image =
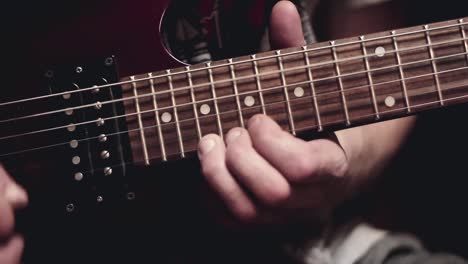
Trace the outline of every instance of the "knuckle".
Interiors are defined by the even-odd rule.
[[[266,147],[276,143],[280,137],[275,133],[273,131],[265,130],[264,129],[259,127],[257,130],[253,131],[250,132],[252,141],[252,143],[256,148],[260,147],[259,148],[263,149]]]
[[[289,200],[291,193],[290,187],[287,185],[279,185],[274,188],[270,188],[265,194],[263,198],[263,202],[268,206],[272,207],[276,207],[281,206]]]
[[[347,173],[349,168],[349,164],[347,161],[346,157],[344,157],[337,162],[337,166],[333,168],[332,174],[337,177],[344,177]]]
[[[309,177],[312,173],[313,174],[316,169],[316,162],[307,155],[297,155],[290,163],[287,176],[290,180],[295,181],[302,181]]]

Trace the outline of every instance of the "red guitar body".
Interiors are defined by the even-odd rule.
[[[93,197],[73,197],[63,185],[77,184],[67,169],[70,165],[69,157],[61,159],[62,153],[52,150],[43,152],[26,154],[2,160],[9,171],[28,191],[30,198],[30,206],[19,214],[17,228],[26,238],[24,263],[221,263],[234,262],[237,258],[241,259],[242,251],[247,255],[261,251],[267,243],[256,234],[252,234],[247,242],[238,243],[236,238],[243,236],[234,229],[221,227],[207,208],[217,199],[207,190],[199,173],[198,162],[194,160],[181,161],[176,164],[169,163],[149,169],[133,168],[127,175],[134,184],[129,187],[128,182],[118,188],[126,188],[122,198],[131,193],[132,197],[119,202],[100,197],[94,186],[86,186],[88,193],[93,193]],[[27,8],[15,4],[7,18],[15,26],[6,29],[10,51],[6,58],[10,66],[3,76],[8,77],[7,84],[15,89],[2,89],[4,102],[47,94],[43,80],[49,66],[76,65],[89,61],[103,61],[110,56],[115,56],[119,77],[165,69],[181,65],[167,50],[161,39],[160,26],[170,0],[114,1],[106,0],[101,1],[80,1],[76,3],[53,1],[26,4]],[[80,206],[76,199],[94,199],[96,205],[91,208]],[[6,107],[1,116],[6,118],[19,109]],[[27,139],[13,143],[18,146],[26,142],[42,140],[47,143],[49,139]],[[258,263],[259,259],[252,256],[252,261]],[[9,130],[5,125],[2,130]]]

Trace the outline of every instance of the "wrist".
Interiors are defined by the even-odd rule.
[[[344,153],[347,159],[348,165],[348,169],[345,175],[347,179],[346,186],[346,197],[350,196],[354,194],[356,189],[360,186],[363,178],[369,174],[368,165],[372,157],[366,157],[366,152],[364,149],[364,138],[363,134],[362,127],[357,127],[355,128],[338,131],[335,132],[336,143],[340,146]]]
[[[337,141],[343,150],[347,158],[349,164],[346,176],[349,180],[349,187],[351,194],[365,185],[372,184],[373,180],[380,175],[393,159],[400,149],[406,140],[415,122],[415,117],[407,117],[405,118],[397,119],[339,131],[336,132]]]

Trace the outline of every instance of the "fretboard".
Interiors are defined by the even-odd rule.
[[[195,151],[200,138],[213,132],[222,136],[235,127],[245,127],[249,118],[257,114],[265,114],[277,121],[284,129],[295,135],[351,127],[411,115],[423,111],[461,103],[468,101],[468,46],[466,29],[468,18],[438,23],[299,47],[167,70],[124,78],[127,84],[123,85],[128,126],[134,161],[149,165],[156,161],[187,157]]]

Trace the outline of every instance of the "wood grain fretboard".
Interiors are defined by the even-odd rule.
[[[123,86],[127,119],[134,161],[148,165],[158,160],[167,160],[173,158],[183,158],[193,153],[200,137],[212,133],[222,135],[235,127],[245,127],[248,119],[256,114],[266,114],[273,118],[285,129],[294,134],[351,127],[405,116],[431,109],[439,108],[468,101],[468,46],[466,29],[468,18],[456,20],[316,44],[303,47],[281,50],[129,77],[122,80],[129,82]]]

